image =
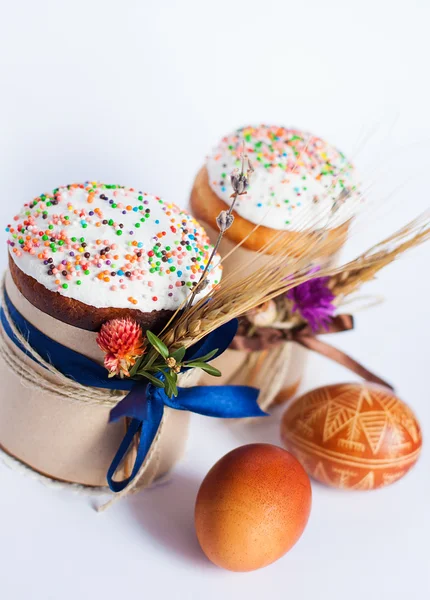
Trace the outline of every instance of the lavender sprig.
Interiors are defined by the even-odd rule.
[[[230,228],[234,221],[234,217],[232,213],[238,196],[246,194],[249,186],[249,181],[254,169],[245,151],[245,145],[243,145],[241,169],[234,169],[230,176],[231,184],[233,189],[232,200],[228,211],[221,211],[216,220],[219,231],[218,237],[206,266],[199,280],[194,287],[189,299],[186,305],[185,309],[189,308],[192,304],[197,293],[205,288],[208,284],[207,275],[211,264],[217,252],[222,239],[225,232]]]

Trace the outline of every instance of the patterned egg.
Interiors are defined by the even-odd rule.
[[[412,411],[387,388],[369,384],[352,383],[331,385],[316,389],[297,399],[284,413],[281,426],[281,436],[286,447],[295,454],[310,476],[332,487],[356,490],[368,490],[386,486],[403,477],[418,459],[422,444],[420,427]]]

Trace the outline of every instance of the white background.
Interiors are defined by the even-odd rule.
[[[298,126],[325,137],[354,157],[370,190],[371,203],[349,245],[352,254],[429,207],[429,35],[430,9],[428,1],[245,1],[181,2],[2,0],[0,6],[0,216],[4,225],[23,202],[60,184],[92,179],[135,186],[185,205],[194,175],[208,151],[221,135],[243,124],[265,122]],[[430,482],[430,450],[426,444],[420,462],[405,479],[386,489],[367,493],[344,493],[314,484],[312,513],[307,529],[296,547],[275,565],[250,574],[232,574],[210,565],[199,549],[193,529],[193,507],[198,486],[211,465],[230,449],[253,440],[279,443],[279,415],[258,427],[230,426],[208,419],[194,417],[186,457],[176,470],[171,483],[131,498],[102,516],[94,513],[89,499],[49,489],[0,465],[0,597],[5,600],[56,600],[133,598],[224,599],[243,598],[342,599],[425,598],[429,595]],[[423,246],[386,270],[366,291],[387,297],[384,304],[357,315],[357,330],[331,340],[394,383],[420,419],[426,437],[430,435],[429,360],[429,246]],[[312,357],[303,390],[322,384],[352,380],[352,375],[322,358]],[[372,137],[356,156],[357,141],[372,132]]]

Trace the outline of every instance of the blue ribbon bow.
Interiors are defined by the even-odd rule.
[[[108,485],[112,491],[118,492],[125,488],[134,478],[142,465],[156,435],[162,419],[165,406],[178,410],[185,410],[208,416],[226,418],[234,418],[266,416],[257,404],[258,390],[247,386],[197,386],[189,388],[178,388],[179,393],[177,398],[169,398],[163,388],[159,388],[144,380],[109,378],[106,369],[97,363],[51,339],[36,328],[19,313],[5,292],[5,302],[10,316],[17,329],[39,355],[66,376],[86,386],[125,391],[129,392],[126,397],[113,408],[110,414],[110,423],[125,417],[131,418],[131,422],[108,471],[107,476]],[[219,348],[214,358],[225,352],[237,332],[237,320],[232,320],[207,336],[187,350],[184,360],[196,360],[214,349]],[[140,436],[135,460],[130,477],[120,481],[113,481],[114,474],[126,455],[136,434]],[[9,337],[22,352],[37,362],[33,356],[25,349],[13,333],[2,307],[0,315],[3,327]]]

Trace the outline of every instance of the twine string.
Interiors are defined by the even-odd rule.
[[[28,354],[58,380],[58,382],[49,380],[30,366],[23,363],[21,350],[16,346],[12,348],[7,342],[8,337],[2,323],[0,321],[0,357],[4,362],[10,372],[17,376],[22,384],[26,387],[54,395],[59,398],[66,400],[80,403],[113,407],[125,397],[125,393],[113,390],[107,390],[85,386],[65,376],[50,363],[42,358],[31,346],[15,325],[8,310],[5,300],[5,278],[3,277],[0,290],[0,298],[6,321],[19,342]],[[104,511],[120,499],[137,490],[149,487],[153,482],[156,476],[160,459],[160,453],[159,446],[165,420],[165,416],[163,416],[158,432],[144,461],[134,480],[123,490],[114,496],[111,500],[97,508],[98,513]],[[145,476],[154,460],[154,468],[146,478]]]
[[[22,353],[17,346],[12,348],[7,342],[9,339],[2,324],[0,328],[0,355],[10,371],[17,375],[26,387],[33,388],[54,394],[64,399],[87,404],[108,406],[113,408],[126,394],[119,391],[88,387],[83,385],[64,375],[51,364],[39,355],[17,328],[12,319],[5,301],[5,279],[3,278],[1,285],[1,302],[5,318],[14,335],[21,345],[30,356],[53,376],[58,379],[58,383],[51,381],[22,361]]]

